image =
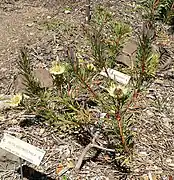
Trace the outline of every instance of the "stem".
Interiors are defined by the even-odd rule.
[[[23,173],[22,164],[22,160],[23,159],[19,158],[20,166],[20,170],[21,180],[23,180]]]
[[[154,16],[154,12],[158,5],[160,1],[161,0],[155,0],[155,1],[153,5],[153,14]]]
[[[122,115],[126,113],[126,112],[130,107],[130,106],[134,101],[135,103],[135,101],[137,98],[139,94],[140,90],[139,89],[135,89],[131,99],[127,105],[127,106]]]
[[[94,97],[95,98],[97,98],[97,96],[93,89],[85,82],[85,80],[78,75],[77,76],[81,83],[83,83],[88,89],[92,94]]]
[[[122,143],[123,147],[124,147],[124,151],[127,152],[128,152],[128,147],[127,147],[123,133],[122,119],[121,118],[119,110],[118,112],[115,112],[115,117],[118,123],[119,130]]]

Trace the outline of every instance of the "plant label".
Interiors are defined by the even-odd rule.
[[[29,162],[38,166],[40,166],[39,165],[45,154],[45,151],[38,148],[23,141],[13,136],[6,133],[5,133],[2,139],[1,138],[0,147],[5,150],[6,150],[11,153]]]
[[[104,70],[100,72],[100,75],[102,75],[106,77],[110,76],[108,77],[112,79],[113,79],[113,80],[123,84],[126,85],[127,85],[131,77],[131,76],[125,74],[120,72],[113,69],[108,68],[106,71],[107,71],[107,74]]]

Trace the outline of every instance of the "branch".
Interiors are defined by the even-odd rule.
[[[75,170],[79,170],[82,164],[84,158],[87,153],[91,148],[95,148],[100,149],[104,151],[116,152],[115,151],[114,149],[110,149],[102,147],[103,146],[96,145],[94,141],[95,141],[96,137],[95,135],[93,139],[92,138],[92,143],[90,143],[86,146],[81,155],[79,158],[79,159],[75,167]]]

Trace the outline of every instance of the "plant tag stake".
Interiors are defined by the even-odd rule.
[[[115,81],[116,81],[125,85],[127,85],[131,77],[131,76],[125,74],[110,68],[107,69],[107,73],[103,70],[101,73],[100,71],[100,75],[102,75],[106,77],[110,76],[108,77],[114,80]]]
[[[45,151],[38,148],[23,141],[17,138],[6,133],[5,133],[3,138],[1,139],[0,146],[2,149],[6,150],[11,153],[29,162],[38,166],[40,166],[39,165],[45,154]]]

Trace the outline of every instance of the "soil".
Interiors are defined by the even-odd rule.
[[[114,165],[108,162],[105,153],[101,153],[96,161],[86,157],[86,162],[80,171],[76,172],[73,168],[68,170],[65,174],[67,178],[73,180],[88,179],[92,180],[137,179],[156,179],[164,180],[167,179],[171,180],[174,175],[174,92],[174,82],[173,80],[174,74],[171,66],[169,70],[158,73],[160,74],[142,95],[136,105],[142,104],[140,108],[136,109],[133,117],[134,125],[133,130],[135,134],[135,150],[133,158],[130,165],[131,170]],[[26,46],[29,50],[31,60],[34,68],[48,67],[51,61],[55,59],[58,55],[63,56],[62,49],[62,34],[64,34],[64,30],[50,31],[47,27],[48,24],[57,21],[62,20],[73,23],[76,28],[72,33],[74,35],[69,34],[65,37],[66,43],[79,42],[83,43],[83,39],[80,36],[81,32],[75,32],[85,20],[85,1],[69,0],[70,1],[56,0],[1,0],[0,5],[0,37],[1,41],[0,46],[0,93],[8,95],[12,94],[22,88],[16,81],[18,73],[17,62],[20,52],[20,48]],[[45,150],[46,154],[39,167],[24,161],[24,175],[26,179],[63,179],[63,176],[59,177],[57,171],[61,163],[65,168],[67,161],[77,162],[78,158],[85,147],[77,141],[73,137],[66,134],[59,135],[54,128],[36,121],[35,117],[30,116],[26,116],[25,110],[17,111],[2,110],[0,118],[0,138],[5,131],[20,138],[32,144]],[[101,3],[110,8],[116,13],[116,18],[125,22],[131,25],[135,33],[142,23],[138,12],[131,11],[135,6],[135,0],[110,1],[104,0],[97,0],[92,2],[94,6]],[[20,179],[19,166],[18,158],[0,148],[0,179],[15,180]],[[174,43],[170,34],[170,43],[164,47],[172,54],[169,58],[173,59],[172,51]],[[38,72],[40,78],[49,81],[45,84],[50,84],[50,78],[42,70]],[[27,126],[23,126],[19,123],[25,119],[30,124]],[[88,155],[89,158],[94,155],[93,150]],[[69,8],[71,12],[64,11]]]

